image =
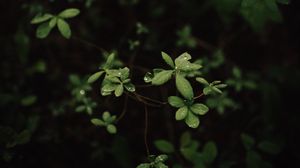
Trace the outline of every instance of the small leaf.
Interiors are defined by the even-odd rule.
[[[118,85],[119,84],[108,83],[104,85],[101,90],[105,92],[111,92],[115,90]]]
[[[47,22],[45,23],[44,23],[38,26],[37,30],[36,31],[36,37],[38,38],[42,38],[40,39],[47,37],[50,32],[52,29],[49,25],[49,23]]]
[[[165,83],[171,79],[173,72],[173,70],[165,70],[163,71],[162,71],[155,75],[152,80],[152,84],[155,85],[161,85]]]
[[[114,94],[115,92],[115,96],[118,97],[122,95],[124,90],[123,86],[124,85],[120,84],[116,87]]]
[[[191,134],[189,132],[185,132],[181,135],[180,140],[180,144],[181,148],[182,148],[190,144],[191,142]]]
[[[262,151],[272,155],[275,155],[279,153],[280,151],[280,146],[276,144],[269,141],[263,141],[258,144],[258,148]]]
[[[227,87],[227,85],[225,84],[220,84],[213,86],[219,89],[221,89]]]
[[[217,93],[222,94],[222,91],[216,87],[214,85],[213,87],[212,85],[211,90]]]
[[[198,117],[194,115],[191,111],[189,111],[187,117],[185,118],[185,122],[189,127],[193,128],[197,128],[199,126],[200,122]]]
[[[183,100],[179,97],[175,96],[172,96],[168,97],[168,103],[172,106],[178,108],[183,107],[185,105]]]
[[[176,111],[175,118],[177,120],[181,120],[185,119],[188,114],[188,108],[185,106],[180,108]]]
[[[135,92],[135,86],[131,83],[127,83],[123,85],[125,86],[123,87],[125,87],[127,91],[131,92]]]
[[[107,126],[107,131],[111,134],[115,134],[117,131],[117,129],[114,125],[110,124]]]
[[[174,148],[173,144],[172,144],[169,142],[165,140],[157,140],[153,142],[155,143],[154,144],[156,148],[160,151],[164,153],[172,153],[174,152]]]
[[[122,81],[126,80],[129,76],[129,72],[130,72],[129,68],[125,67],[122,69],[120,69],[121,74],[120,77]]]
[[[197,104],[193,104],[190,108],[194,113],[200,115],[204,115],[208,112],[209,108],[205,105],[201,103],[195,103]]]
[[[62,19],[58,19],[57,21],[57,25],[60,32],[62,36],[63,36],[68,39],[71,37],[71,30],[68,23],[66,22]]]
[[[28,106],[32,105],[36,102],[37,98],[35,95],[30,95],[25,97],[21,100],[21,104],[24,106]]]
[[[235,78],[241,78],[241,74],[242,76],[240,69],[238,67],[234,67],[232,71],[233,74]]]
[[[175,59],[175,65],[178,66],[179,66],[182,61],[187,61],[191,59],[191,55],[186,52],[184,53],[183,53],[178,57]]]
[[[136,167],[137,168],[150,168],[150,164],[148,163],[143,163],[141,164]]]
[[[115,54],[113,51],[107,58],[106,62],[103,68],[104,69],[108,69],[112,67],[114,59],[115,59]]]
[[[201,77],[197,77],[196,80],[197,81],[202,84],[207,85],[209,85],[208,81],[205,79]]]
[[[75,8],[69,8],[71,9],[67,9],[59,13],[58,16],[64,18],[71,18],[77,16],[80,12],[81,11]]]
[[[49,22],[49,26],[52,28],[55,27],[55,26],[57,22],[57,17],[53,17]]]
[[[103,120],[105,121],[110,120],[108,119],[112,117],[111,116],[109,112],[107,111],[105,111],[102,115]]]
[[[247,150],[249,150],[254,146],[255,142],[254,138],[248,135],[249,134],[242,133],[241,135],[241,139],[243,143],[243,144]]]
[[[156,157],[154,162],[163,162],[167,160],[168,158],[168,156],[164,154],[160,155],[159,155]],[[172,144],[168,144],[171,145],[172,145],[173,151],[170,153],[174,152],[174,148]],[[170,142],[165,141],[168,143]]]
[[[172,67],[172,68],[176,68],[175,67],[174,63],[172,59],[167,53],[163,52],[161,52],[162,57],[166,63]]]
[[[31,21],[31,24],[37,24],[48,20],[54,16],[52,15],[47,13],[43,15],[39,15],[35,16]]]
[[[189,81],[186,79],[181,75],[177,74],[176,77],[176,85],[177,89],[181,94],[184,97],[189,100],[191,100],[194,96],[193,89]]]
[[[84,111],[86,107],[83,105],[76,107],[75,111],[78,112],[83,112]]]
[[[203,91],[204,95],[209,95],[212,91],[212,90],[211,86],[208,86],[204,88]]]
[[[215,159],[217,155],[217,148],[215,143],[211,141],[208,142],[204,145],[203,150],[202,152],[204,161],[209,164],[213,162]]]
[[[168,168],[168,166],[167,166],[163,163],[161,162],[159,162],[155,164],[155,168]]]
[[[91,118],[91,123],[95,125],[96,126],[105,126],[105,122],[100,119],[94,118],[92,120]]]
[[[95,73],[89,77],[87,82],[89,83],[93,83],[94,82],[100,77],[101,77],[101,76],[104,72],[105,71],[100,71]]]

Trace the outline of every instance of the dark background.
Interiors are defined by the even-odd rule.
[[[69,74],[76,74],[82,79],[96,71],[98,66],[104,61],[103,54],[98,48],[118,51],[118,57],[127,65],[134,56],[134,65],[138,66],[150,71],[153,67],[165,67],[159,52],[164,50],[174,58],[183,52],[188,51],[194,59],[203,58],[211,59],[216,50],[222,49],[225,60],[221,66],[206,73],[209,80],[230,78],[232,67],[238,66],[244,74],[254,74],[257,88],[253,90],[247,88],[237,91],[228,86],[229,97],[239,104],[239,108],[227,108],[222,116],[214,108],[202,119],[199,129],[191,130],[185,124],[175,121],[172,107],[149,108],[149,129],[148,138],[151,153],[159,153],[153,145],[153,140],[165,138],[178,146],[179,136],[188,129],[199,142],[216,141],[220,154],[212,167],[219,167],[224,160],[233,160],[237,163],[233,167],[245,167],[245,150],[240,139],[240,134],[244,132],[254,137],[257,141],[268,139],[278,141],[281,145],[281,152],[274,156],[262,154],[263,158],[273,164],[273,167],[298,167],[299,153],[299,97],[299,83],[300,79],[299,62],[299,48],[300,14],[299,2],[295,0],[288,5],[278,4],[282,18],[282,22],[265,21],[262,29],[256,30],[240,13],[238,8],[226,13],[219,12],[216,6],[208,0],[201,1],[193,0],[178,0],[124,1],[110,0],[92,1],[91,6],[85,6],[86,1],[17,1],[0,1],[1,39],[0,86],[0,125],[1,129],[0,140],[0,167],[133,167],[142,162],[146,156],[144,141],[144,105],[129,99],[127,115],[118,123],[118,135],[109,135],[104,129],[93,126],[90,122],[91,115],[74,112],[76,105],[71,94],[72,86],[69,80]],[[35,34],[36,25],[30,25],[30,20],[39,12],[57,13],[72,6],[81,10],[80,15],[68,21],[72,30],[72,37],[68,41],[60,35],[55,28],[46,39],[36,39]],[[118,115],[122,111],[124,98],[101,97],[99,89],[100,83],[94,83],[92,91],[88,93],[98,105],[94,110],[93,116],[99,117],[103,111],[108,110]],[[137,92],[163,101],[174,92],[174,85],[171,83],[161,87],[137,88]],[[176,32],[186,25],[191,25],[193,38],[198,39],[196,47],[182,46],[175,45],[178,38]],[[30,126],[31,120],[36,121],[27,142],[9,148],[5,145],[13,139],[9,132],[19,133]],[[145,72],[137,68],[131,71],[135,85],[142,85]],[[137,20],[149,28],[149,33],[140,35],[135,34]],[[37,99],[33,104],[26,106],[19,102],[29,95],[34,95]],[[133,50],[129,49],[128,39],[139,40],[141,44]],[[37,63],[45,65],[44,69],[35,68]],[[168,161],[171,168],[176,159],[172,159]],[[185,167],[191,167],[188,162]]]

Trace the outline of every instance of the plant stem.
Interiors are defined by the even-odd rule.
[[[202,93],[198,95],[199,96],[194,97],[194,101],[195,100],[205,95],[203,94],[205,93]]]

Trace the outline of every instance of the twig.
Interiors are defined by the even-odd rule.
[[[194,97],[194,101],[195,100],[205,95],[203,94],[205,93],[202,93],[198,95],[199,96]]]

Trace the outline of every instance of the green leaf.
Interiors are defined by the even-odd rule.
[[[216,87],[214,85],[213,87],[212,85],[211,90],[217,93],[222,94],[222,91]]]
[[[188,108],[186,106],[179,108],[176,112],[175,119],[177,120],[181,120],[185,119],[188,114]]]
[[[242,133],[241,135],[241,139],[245,148],[248,150],[249,150],[255,145],[255,141],[253,137],[249,136],[248,134]]]
[[[202,84],[205,85],[209,85],[208,81],[205,79],[201,77],[197,77],[196,80],[197,81]]]
[[[49,26],[52,28],[55,27],[55,26],[57,22],[57,17],[53,17],[49,22]]]
[[[159,162],[155,164],[155,168],[168,168],[168,166],[161,162]]]
[[[104,85],[101,90],[105,92],[111,92],[115,90],[117,88],[118,84],[108,83]]]
[[[173,72],[173,70],[164,70],[160,72],[153,77],[152,82],[153,85],[161,85],[165,83],[171,79]]]
[[[107,126],[107,131],[111,134],[115,134],[117,131],[117,129],[114,125],[110,124]]]
[[[208,142],[204,145],[202,153],[204,155],[202,156],[205,162],[209,164],[213,162],[217,156],[218,151],[217,150],[216,144],[214,142],[210,141]]]
[[[179,62],[186,61],[187,61],[191,59],[192,58],[191,55],[186,52],[183,53],[175,59],[175,65],[177,66],[181,63]]]
[[[220,89],[228,87],[227,86],[227,84],[220,84],[213,86],[217,88]]]
[[[160,155],[159,155],[156,157],[154,162],[163,162],[167,160],[168,158],[168,156],[164,154]],[[174,148],[172,144],[168,144],[171,145],[172,145],[173,151],[170,153],[174,152]],[[170,142],[165,141],[168,143]]]
[[[96,126],[105,126],[105,122],[100,119],[94,118],[92,120],[91,118],[91,123],[95,125]]]
[[[54,16],[52,15],[47,13],[43,15],[40,15],[40,14],[36,16],[31,20],[31,24],[37,24],[48,20]]]
[[[105,111],[102,115],[103,120],[106,122],[106,121],[110,119],[108,118],[111,118],[111,114],[107,111]]]
[[[130,72],[129,68],[125,67],[126,68],[120,69],[121,74],[120,77],[122,81],[126,80],[129,76],[129,72]]]
[[[272,155],[275,155],[279,153],[280,151],[280,146],[276,144],[269,141],[263,141],[258,144],[258,148],[262,151]]]
[[[163,139],[154,141],[154,144],[156,148],[160,151],[164,153],[169,153],[167,154],[172,153],[174,152],[174,148],[173,144],[172,144],[169,142],[165,140],[161,140]]]
[[[190,108],[194,113],[200,115],[204,115],[208,112],[209,108],[205,105],[201,103],[195,103],[197,104],[193,104]]]
[[[204,88],[203,91],[204,95],[209,95],[212,91],[212,90],[211,86],[208,86]]]
[[[87,82],[89,83],[93,83],[94,82],[99,78],[101,77],[101,76],[104,72],[105,71],[100,71],[95,73],[89,77]]]
[[[200,122],[198,117],[194,115],[191,111],[189,111],[187,117],[185,118],[185,122],[189,127],[193,128],[197,128],[199,126]]]
[[[63,36],[68,39],[71,37],[71,30],[68,23],[64,20],[62,19],[58,19],[57,21],[57,25],[60,32],[62,36]]]
[[[172,106],[178,108],[183,107],[185,105],[183,100],[179,97],[175,96],[172,96],[168,97],[168,103]]]
[[[87,108],[83,105],[79,105],[81,106],[76,107],[75,111],[78,112],[82,112]]]
[[[185,132],[181,135],[180,140],[180,146],[181,148],[186,146],[190,144],[191,142],[191,134],[189,132]]]
[[[172,68],[176,68],[175,67],[174,63],[171,57],[167,54],[165,52],[161,52],[162,57],[166,63],[172,67]]]
[[[184,157],[186,159],[189,161],[193,162],[196,154],[197,154],[198,146],[199,148],[199,143],[197,141],[191,140],[188,146],[182,147],[181,145],[180,151],[181,153]]]
[[[36,102],[37,98],[35,95],[30,95],[25,97],[21,100],[21,104],[24,106],[28,106],[32,105]]]
[[[103,68],[104,69],[108,69],[112,67],[114,59],[115,59],[115,53],[114,52],[112,53],[108,56],[105,64]]]
[[[241,72],[239,68],[238,67],[234,67],[232,71],[233,74],[235,78],[241,78],[242,73]]]
[[[118,97],[122,95],[124,90],[123,85],[124,84],[119,84],[116,88],[114,94],[115,92],[115,96]]]
[[[127,91],[132,92],[136,91],[135,90],[135,86],[131,83],[128,83],[124,84],[124,86],[125,87]]]
[[[177,74],[176,77],[176,85],[177,89],[181,94],[184,97],[189,100],[191,100],[194,96],[193,89],[189,81],[182,76],[183,75]]]
[[[42,38],[40,39],[47,37],[50,32],[52,29],[49,25],[49,23],[47,22],[45,23],[44,23],[38,26],[37,30],[36,31],[36,37],[38,38]]]
[[[64,18],[71,18],[77,16],[80,12],[80,10],[73,8],[69,8],[71,9],[67,9],[59,13],[58,16]]]
[[[136,167],[137,168],[150,168],[150,164],[148,163],[143,163],[141,164]]]

